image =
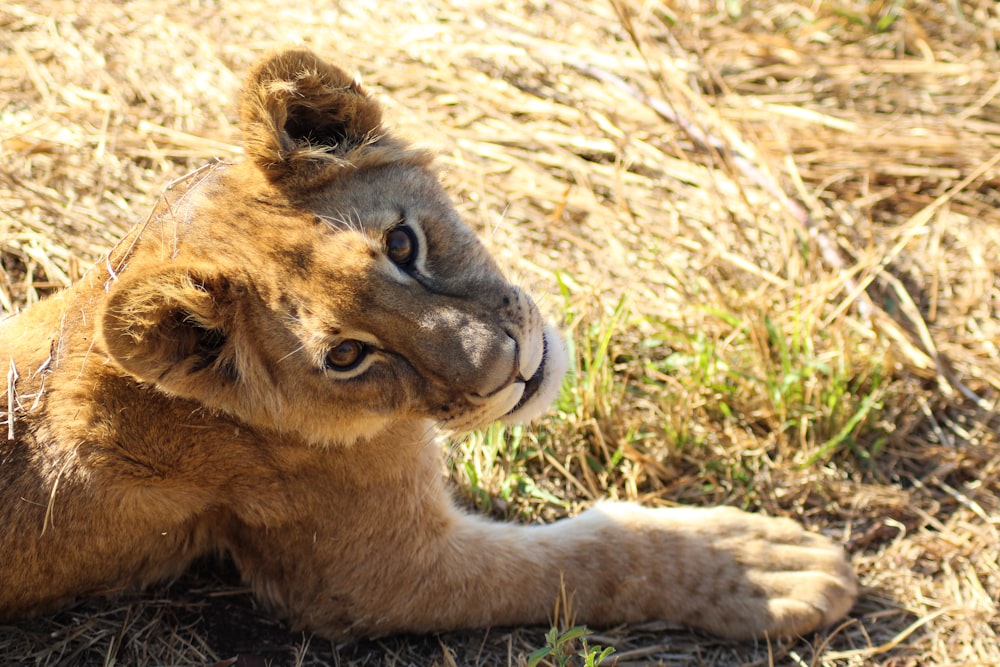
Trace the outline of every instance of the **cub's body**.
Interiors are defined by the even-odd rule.
[[[612,502],[550,527],[500,525],[455,510],[443,484],[434,423],[460,429],[536,416],[556,393],[566,365],[561,345],[528,296],[508,282],[442,193],[426,156],[383,130],[378,106],[344,73],[304,51],[288,51],[263,60],[250,74],[240,102],[246,161],[207,166],[167,193],[157,209],[76,285],[0,324],[0,356],[11,363],[7,438],[0,458],[0,619],[36,613],[82,596],[119,593],[177,574],[204,552],[228,552],[259,597],[297,626],[335,637],[545,622],[563,585],[582,623],[604,624],[662,618],[736,637],[798,633],[835,620],[849,610],[857,590],[841,549],[792,523],[728,510],[654,510]]]

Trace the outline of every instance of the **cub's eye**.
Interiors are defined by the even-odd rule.
[[[417,239],[413,231],[408,227],[404,225],[400,225],[390,230],[386,235],[386,252],[391,261],[399,266],[404,267],[408,266],[416,259],[417,253]]]
[[[368,351],[366,345],[360,341],[348,339],[340,341],[327,352],[325,359],[326,367],[331,370],[338,371],[348,371],[358,366],[365,357]]]

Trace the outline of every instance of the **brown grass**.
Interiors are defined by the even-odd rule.
[[[998,665],[1000,624],[1000,166],[1000,10],[993,0],[677,2],[627,0],[328,3],[228,2],[47,2],[8,3],[0,11],[0,308],[11,313],[79,276],[128,226],[143,219],[165,184],[211,159],[238,156],[233,102],[241,73],[262,51],[302,42],[347,64],[381,95],[398,130],[440,152],[447,186],[467,219],[573,333],[581,360],[594,353],[603,331],[611,337],[606,366],[583,369],[556,415],[523,436],[523,452],[483,459],[483,439],[456,443],[456,453],[477,460],[477,480],[456,463],[457,491],[499,516],[552,519],[601,496],[637,498],[651,504],[724,502],[797,517],[847,543],[867,591],[845,625],[791,642],[733,644],[654,625],[606,630],[595,641],[616,646],[620,665]],[[231,572],[208,566],[181,581],[130,600],[85,603],[65,613],[0,629],[2,664],[385,664],[516,665],[545,641],[539,629],[481,631],[344,646],[289,634],[254,605]]]

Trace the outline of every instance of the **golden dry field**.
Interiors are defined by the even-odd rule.
[[[82,275],[129,226],[144,219],[168,184],[208,161],[240,159],[234,102],[243,71],[262,53],[304,43],[352,71],[385,102],[388,125],[439,154],[443,180],[460,210],[516,278],[531,289],[570,337],[577,364],[553,413],[534,426],[447,436],[455,493],[474,509],[510,521],[547,521],[575,513],[602,497],[633,499],[649,505],[732,505],[797,519],[846,545],[865,590],[845,623],[795,640],[746,643],[723,641],[661,624],[593,629],[586,643],[616,649],[602,665],[1000,666],[1000,4],[992,0],[660,0],[333,2],[44,0],[0,5],[0,309],[11,314]],[[289,632],[259,608],[225,563],[205,563],[185,578],[129,598],[83,602],[62,613],[0,627],[0,665],[523,665],[539,648],[555,645],[539,665],[586,665],[579,640],[546,639],[547,628],[503,628],[341,645]],[[571,605],[552,620],[558,632],[573,627]]]

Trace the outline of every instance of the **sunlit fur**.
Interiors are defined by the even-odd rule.
[[[529,527],[494,523],[456,510],[445,488],[434,425],[462,429],[537,415],[557,393],[566,364],[564,348],[528,296],[510,283],[455,211],[435,178],[429,157],[383,129],[380,107],[351,77],[304,50],[271,55],[250,71],[239,105],[246,160],[205,166],[167,191],[157,208],[75,285],[0,324],[0,358],[9,363],[7,438],[0,450],[0,620],[29,615],[83,596],[121,593],[176,574],[205,552],[228,552],[259,597],[294,625],[332,637],[545,622],[563,585],[580,623],[609,624],[659,617],[735,637],[801,633],[845,615],[855,597],[855,581],[840,547],[791,523],[729,510],[671,510],[607,503],[556,525]],[[386,257],[386,234],[400,224],[412,228],[419,255],[403,266]],[[328,352],[343,341],[359,341],[357,363],[327,364]]]

